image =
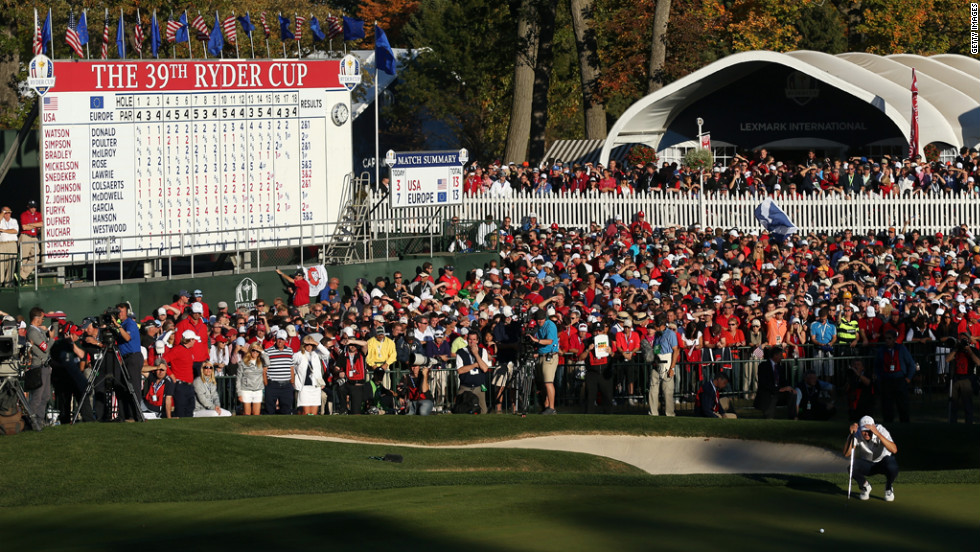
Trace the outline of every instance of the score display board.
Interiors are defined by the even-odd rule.
[[[391,168],[390,193],[392,208],[438,206],[460,204],[462,200],[463,182],[463,166],[468,160],[467,149],[455,151],[406,152],[399,153],[389,150],[384,161]]]
[[[298,245],[301,235],[312,236],[311,224],[336,222],[341,185],[351,169],[350,91],[340,81],[340,60],[171,60],[123,62],[63,61],[53,63],[56,83],[41,99],[42,211],[44,215],[45,263],[54,264],[96,260],[194,254]]]

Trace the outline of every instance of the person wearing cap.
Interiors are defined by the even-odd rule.
[[[459,349],[456,354],[455,368],[459,378],[459,387],[456,396],[457,400],[466,393],[471,393],[477,397],[481,414],[487,414],[486,388],[487,374],[490,370],[490,361],[486,349],[481,349],[479,344],[480,338],[477,332],[467,334],[467,346]]]
[[[877,349],[874,359],[875,373],[875,382],[880,392],[882,411],[885,422],[890,422],[894,420],[895,410],[897,409],[900,421],[907,424],[910,420],[909,411],[909,386],[917,368],[915,360],[905,346],[897,341],[898,335],[895,330],[887,330],[885,334],[883,345]]]
[[[192,330],[186,330],[176,335],[180,335],[180,342],[165,353],[163,358],[167,362],[168,368],[167,374],[175,383],[173,392],[174,400],[174,415],[178,418],[185,418],[192,417],[195,407],[195,396],[193,387],[194,375],[194,355],[193,348],[201,338]]]
[[[152,365],[144,367],[147,379],[143,395],[144,415],[144,419],[169,419],[173,417],[174,393],[174,382],[167,374],[167,364],[163,357],[165,353],[165,344],[161,341],[154,346],[155,352],[159,354]]]
[[[439,279],[436,287],[442,286],[442,292],[449,300],[453,300],[462,288],[462,284],[455,275],[455,267],[452,265],[448,265],[444,267],[444,273]]]
[[[583,338],[584,348],[577,358],[584,362],[586,367],[585,381],[586,393],[586,414],[595,414],[597,405],[601,410],[601,414],[612,414],[614,390],[613,383],[613,373],[610,354],[609,355],[611,341],[608,335],[609,324],[605,322],[599,322],[595,327],[593,335],[588,334],[589,327],[585,324],[581,324],[578,329]]]
[[[439,329],[433,332],[433,340],[425,342],[424,347],[426,357],[437,361],[439,370],[431,374],[432,391],[437,410],[441,410],[443,405],[448,404],[449,394],[449,373],[444,370],[453,359],[452,347],[443,330]]]
[[[44,326],[45,311],[37,306],[29,310],[29,324],[27,328],[25,345],[29,348],[30,362],[28,370],[25,374],[25,380],[28,379],[28,373],[37,374],[40,386],[29,390],[29,405],[34,416],[41,420],[45,419],[45,410],[51,395],[51,377],[52,369],[49,362],[51,348],[58,336],[56,324],[50,327]]]
[[[853,460],[853,479],[858,485],[860,500],[869,500],[872,487],[866,478],[871,475],[885,475],[886,479],[884,501],[892,502],[895,498],[893,484],[900,470],[895,457],[898,449],[887,429],[883,425],[877,424],[871,416],[864,416],[856,423],[851,423],[844,451],[844,458],[850,458],[852,454],[857,454]]]
[[[243,415],[260,415],[265,386],[266,359],[262,345],[258,342],[254,342],[249,345],[244,356],[239,363],[236,378],[236,392],[239,400],[243,405]]]
[[[211,347],[209,353],[209,361],[215,367],[215,376],[222,376],[229,365],[231,361],[231,354],[232,348],[228,346],[228,338],[221,334],[213,338]]]
[[[815,346],[817,359],[814,365],[818,376],[829,379],[834,377],[833,348],[837,341],[837,327],[829,319],[829,306],[825,306],[819,308],[817,319],[811,323],[809,330],[811,339]]]
[[[36,269],[38,249],[38,233],[43,225],[42,219],[42,215],[37,208],[37,203],[34,199],[27,202],[27,208],[20,216],[20,225],[21,229],[20,240],[20,247],[21,251],[20,280],[25,281]]]
[[[265,400],[266,414],[277,414],[288,415],[293,414],[295,373],[292,360],[294,353],[293,349],[288,346],[288,333],[281,329],[276,331],[274,345],[265,350],[266,363],[264,380],[265,388]]]
[[[13,218],[11,208],[3,205],[0,217],[0,286],[4,287],[12,285],[15,273],[15,268],[18,254],[17,245],[19,229],[19,225],[17,219]]]
[[[190,300],[191,304],[196,303],[201,303],[203,311],[202,315],[205,321],[211,321],[211,314],[209,306],[203,299],[203,291],[200,289],[195,289]]]
[[[179,335],[191,330],[198,338],[193,347],[194,359],[194,370],[195,378],[200,372],[200,367],[202,363],[208,360],[210,355],[209,340],[209,329],[203,318],[203,305],[200,303],[191,303],[190,308],[191,312],[190,316],[178,322],[175,329]]]
[[[544,396],[542,415],[556,415],[555,402],[555,387],[554,383],[558,365],[558,359],[559,343],[557,326],[547,316],[545,310],[539,309],[533,313],[537,326],[528,338],[537,345],[535,354],[537,363],[538,377],[543,384],[545,398]]]
[[[288,284],[287,289],[291,293],[290,304],[298,309],[301,316],[305,316],[309,314],[310,294],[310,285],[306,278],[306,273],[300,266],[294,273],[292,278],[277,268],[276,273]]]
[[[622,365],[616,367],[625,377],[630,406],[636,406],[637,401],[634,397],[635,383],[638,372],[632,364],[644,361],[641,354],[641,335],[633,330],[633,320],[627,313],[621,313],[623,319],[621,323],[622,329],[615,334],[613,349],[615,353],[615,360]]]
[[[367,354],[366,361],[369,368],[373,371],[380,368],[388,372],[397,361],[397,354],[395,341],[387,336],[386,331],[383,325],[379,325],[374,330],[374,335],[367,342]]]
[[[195,397],[194,417],[228,417],[233,416],[231,412],[221,407],[220,402],[220,396],[218,392],[214,365],[210,362],[204,362],[201,367],[201,373],[193,382],[193,386]]]
[[[125,397],[134,396],[138,397],[142,394],[141,373],[144,362],[140,339],[139,328],[136,322],[130,315],[128,303],[120,303],[115,306],[119,316],[115,321],[118,350],[123,362],[132,390],[126,390]],[[125,407],[124,414],[127,419],[138,419],[136,412],[141,406],[130,401],[123,401]]]
[[[773,346],[767,350],[767,359],[760,363],[758,370],[758,391],[753,404],[754,408],[761,410],[766,419],[774,419],[777,405],[781,403],[786,404],[789,410],[788,415],[790,419],[795,418],[795,396],[793,387],[790,385],[782,363],[785,354],[783,348],[779,346]]]
[[[835,409],[833,396],[834,386],[828,382],[819,380],[817,371],[808,369],[794,391],[796,395],[796,420],[809,420],[824,421],[829,419],[835,414]]]
[[[310,415],[316,415],[321,405],[321,390],[326,384],[323,376],[325,368],[325,359],[330,358],[330,352],[311,335],[303,336],[300,352],[294,353],[292,360],[295,377],[295,387],[297,391],[297,406],[301,409],[301,414]]]
[[[334,364],[334,369],[337,398],[337,413],[344,414],[360,415],[364,413],[364,402],[370,399],[368,387],[369,370],[366,365],[362,349],[366,346],[366,342],[352,338],[346,333],[342,333],[341,342],[344,350]]]
[[[650,224],[645,219],[645,214],[642,210],[637,213],[635,221],[630,226],[630,233],[634,236],[646,236],[652,234],[653,230]]]
[[[652,341],[656,361],[651,371],[648,395],[649,416],[659,416],[660,393],[663,392],[664,410],[666,416],[671,417],[675,416],[675,404],[674,395],[676,371],[676,366],[679,358],[680,350],[677,332],[667,327],[667,316],[662,314],[654,320],[654,332],[647,336]]]
[[[184,313],[190,302],[191,294],[186,290],[180,290],[177,295],[177,298],[175,302],[171,304],[161,306],[175,319],[179,319]]]

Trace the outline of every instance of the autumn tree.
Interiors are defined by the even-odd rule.
[[[402,29],[413,14],[417,12],[421,4],[420,0],[361,0],[360,5],[357,9],[357,15],[364,20],[366,26],[373,25],[375,20],[391,41],[397,41],[400,37]]]
[[[537,56],[537,45],[538,33],[536,0],[521,0],[515,14],[517,22],[515,42],[515,56],[513,68],[513,87],[510,119],[504,154],[505,159],[521,160],[526,158],[530,135],[531,108]]]
[[[570,0],[569,5],[574,33],[582,95],[582,107],[584,114],[584,129],[586,138],[592,140],[605,138],[607,130],[605,107],[600,94],[599,83],[601,72],[594,17],[594,0]]]
[[[671,0],[657,0],[653,20],[653,35],[651,39],[651,49],[647,82],[647,94],[650,94],[663,87],[665,80],[665,69],[667,45],[667,32],[671,7]]]

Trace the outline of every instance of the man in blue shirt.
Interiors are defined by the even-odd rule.
[[[812,323],[810,327],[811,338],[816,347],[818,360],[815,362],[814,369],[820,377],[832,378],[834,374],[833,361],[833,346],[837,340],[837,328],[833,323],[828,321],[828,314],[829,306],[824,305],[819,308],[817,320]]]
[[[119,313],[116,322],[118,351],[124,363],[121,369],[126,371],[131,389],[135,396],[141,396],[141,372],[144,362],[142,353],[138,326],[135,320],[129,316],[129,304],[121,303],[115,306]],[[133,405],[128,395],[120,399],[125,408],[125,418],[137,420],[140,418],[138,404]]]
[[[537,328],[529,338],[538,346],[536,354],[539,376],[544,385],[545,393],[544,408],[541,414],[548,415],[556,414],[555,405],[555,390],[554,381],[558,366],[559,358],[558,352],[559,348],[557,326],[547,316],[545,310],[539,309],[534,314],[534,320],[537,321]]]
[[[676,332],[668,328],[666,316],[660,314],[654,324],[655,332],[653,342],[654,351],[657,355],[657,362],[651,371],[650,387],[648,396],[649,406],[649,416],[659,416],[659,395],[662,390],[664,399],[665,415],[672,418],[675,414],[674,389],[675,370],[680,351]]]

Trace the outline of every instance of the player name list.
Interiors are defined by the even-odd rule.
[[[164,255],[226,251],[254,246],[273,247],[288,245],[295,232],[267,230],[314,221],[326,203],[327,122],[327,91],[321,88],[280,88],[272,90],[235,90],[168,92],[72,91],[68,93],[49,92],[42,106],[42,185],[46,259],[79,261],[79,254],[87,258],[134,258]]]

